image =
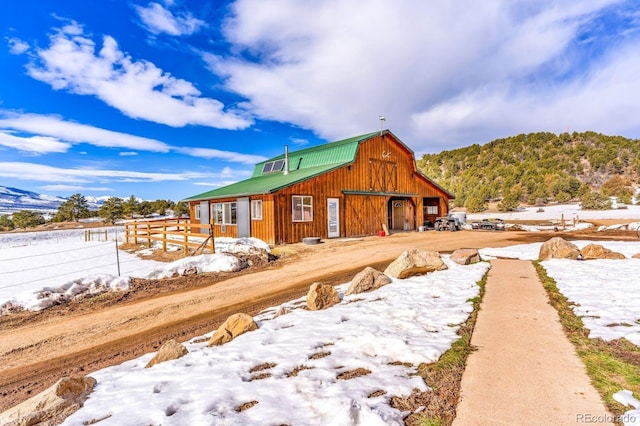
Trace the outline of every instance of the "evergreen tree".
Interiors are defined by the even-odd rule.
[[[45,221],[41,214],[32,211],[26,210],[22,210],[13,214],[11,220],[13,224],[16,228],[28,228],[37,226],[45,223]]]
[[[88,203],[85,197],[79,193],[71,195],[68,200],[62,203],[59,207],[57,213],[54,217],[54,221],[58,222],[63,221],[77,221],[82,218],[92,217],[88,207]]]
[[[119,219],[124,218],[124,214],[123,203],[121,199],[116,197],[111,197],[105,201],[99,210],[99,216],[105,220],[109,223],[114,224]]]
[[[599,192],[593,191],[589,191],[582,195],[581,202],[581,208],[584,210],[606,210],[611,208],[611,201],[608,197],[604,195]]]
[[[15,228],[15,226],[12,220],[9,215],[3,215],[1,216],[0,217],[0,231],[7,231],[11,230]]]
[[[137,210],[138,204],[136,197],[133,195],[131,195],[128,200],[123,203],[124,214],[132,219]]]

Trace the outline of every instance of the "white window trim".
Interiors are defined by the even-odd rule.
[[[263,218],[263,204],[262,200],[252,200],[251,203],[251,220],[262,220]]]
[[[438,215],[438,206],[427,206],[427,214],[433,215],[434,214]]]
[[[224,203],[218,203],[212,204],[213,208],[212,213],[214,221],[214,224],[220,225],[224,225],[237,226],[237,210],[236,211],[236,223],[231,222],[231,214],[232,205],[236,204],[236,202],[226,202]],[[217,216],[220,209],[221,211],[221,219]],[[237,204],[235,208],[237,209]]]
[[[299,195],[292,195],[292,222],[313,222],[313,197],[308,195],[301,196]],[[301,219],[296,219],[296,204],[301,206]],[[310,218],[305,220],[304,216],[305,208],[307,208],[310,214]],[[305,205],[305,199],[308,199],[309,203]],[[298,203],[295,201],[298,200]]]
[[[200,221],[201,215],[200,205],[196,205],[194,211],[195,209],[195,219]]]

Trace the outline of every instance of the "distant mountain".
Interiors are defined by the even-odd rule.
[[[63,202],[68,200],[62,197],[40,194],[30,191],[10,187],[0,186],[0,215],[11,214],[21,210],[26,210],[35,211],[41,213],[56,213],[58,208]],[[107,197],[85,197],[88,202],[90,210],[97,210],[102,204]]]
[[[617,136],[609,136],[591,132],[557,134],[541,132],[520,135],[495,140],[483,145],[474,144],[467,147],[424,156],[416,162],[421,170],[456,196],[455,205],[465,207],[470,211],[481,211],[489,200],[501,200],[512,207],[520,203],[539,205],[549,202],[561,203],[578,198],[587,191],[600,191],[605,195],[630,199],[636,189],[640,173],[640,141]]]

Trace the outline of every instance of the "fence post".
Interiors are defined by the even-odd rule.
[[[163,223],[162,227],[163,237],[162,243],[163,245],[163,252],[166,252],[167,250],[167,228],[166,223]]]
[[[151,229],[150,224],[148,221],[146,225],[147,229],[147,232],[148,248],[151,248]]]
[[[212,223],[208,226],[210,227],[211,235],[211,253],[215,254],[216,252],[216,244],[215,239],[213,236],[213,223]]]
[[[138,223],[136,220],[134,223],[134,243],[137,247],[138,243]]]
[[[108,240],[108,236],[106,228],[104,231],[105,241],[106,243]]]
[[[187,255],[188,251],[188,230],[187,225],[185,222],[184,229],[184,234],[183,251],[185,256]]]

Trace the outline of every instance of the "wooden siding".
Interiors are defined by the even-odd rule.
[[[340,237],[376,235],[384,223],[390,224],[391,200],[402,200],[404,204],[404,218],[408,222],[399,228],[414,230],[424,222],[424,204],[426,198],[438,199],[439,213],[443,215],[448,212],[448,196],[444,191],[416,172],[414,155],[389,133],[374,137],[361,143],[354,163],[285,188],[274,194],[251,196],[250,200],[263,199],[263,220],[251,220],[251,235],[271,244],[299,243],[306,237],[328,238],[327,198],[339,198]],[[292,197],[296,195],[313,197],[313,220],[306,222],[293,222]],[[227,232],[222,235],[220,225],[215,225],[214,236],[236,236],[237,227],[227,225]],[[233,202],[237,198],[231,197],[210,202]],[[198,203],[191,202],[191,219],[195,221],[194,206]]]
[[[445,193],[416,172],[413,154],[388,134],[382,137],[376,137],[361,143],[354,163],[317,177],[281,190],[275,197],[275,243],[299,243],[304,237],[313,237],[328,238],[327,213],[327,198],[338,198],[340,202],[340,235],[345,237],[377,234],[383,223],[389,224],[389,200],[402,199],[404,203],[406,224],[400,228],[414,230],[424,221],[423,198],[440,198],[440,212],[448,211],[448,199]],[[292,199],[294,195],[313,196],[313,222],[292,222]],[[342,191],[363,192],[383,192],[385,195],[363,194],[346,194]]]
[[[249,197],[251,201],[256,200],[262,200],[262,213],[263,215],[262,220],[255,220],[251,219],[250,225],[251,227],[251,236],[258,238],[269,244],[276,244],[275,236],[274,217],[274,197],[271,193],[267,195],[253,196]]]

